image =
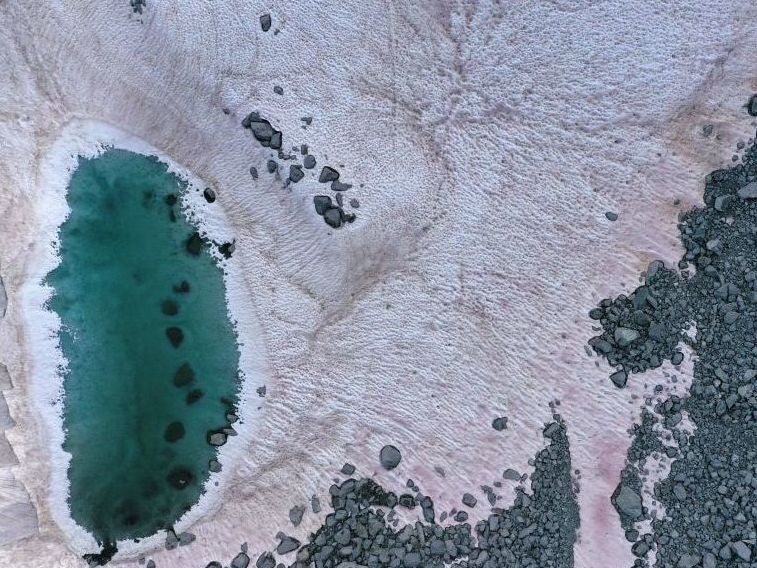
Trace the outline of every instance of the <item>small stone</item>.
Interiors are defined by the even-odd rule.
[[[262,386],[257,388],[256,391],[259,397],[265,397],[266,395],[266,386],[264,385]]]
[[[507,480],[514,481],[519,481],[520,479],[520,475],[516,470],[509,468],[503,471],[502,477]]]
[[[743,199],[757,199],[757,181],[752,181],[754,182],[749,183],[738,190],[738,195]]]
[[[186,546],[190,544],[196,540],[196,536],[194,534],[187,532],[181,532],[178,536],[180,546]]]
[[[206,188],[203,193],[203,195],[205,199],[208,203],[213,203],[216,199],[216,195],[213,189],[209,188]]]
[[[321,509],[320,501],[318,497],[314,495],[311,499],[311,508],[313,512],[314,513],[318,513],[322,510]]]
[[[508,417],[497,417],[492,422],[492,427],[497,431],[504,431],[507,427]]]
[[[623,485],[616,499],[616,505],[620,511],[635,520],[642,516],[642,503],[640,495],[636,491],[625,485]]]
[[[617,220],[618,218],[618,214],[609,211],[605,213],[605,217],[610,221],[613,222]]]
[[[282,144],[282,133],[279,131],[275,131],[270,139],[270,148],[277,150],[281,148]]]
[[[332,200],[330,196],[322,195],[315,195],[313,199],[314,206],[317,214],[323,216],[332,206]]]
[[[750,98],[747,105],[747,110],[749,115],[752,116],[757,116],[757,94],[753,94]]]
[[[699,564],[701,560],[701,556],[697,554],[685,554],[680,557],[678,562],[676,565],[677,568],[693,568]]]
[[[303,162],[303,166],[307,169],[312,169],[314,168],[316,164],[316,160],[314,156],[309,154],[304,156]]]
[[[210,445],[218,447],[224,445],[226,442],[227,435],[223,432],[219,431],[210,431],[207,435],[207,440]]]
[[[271,27],[272,21],[271,17],[269,13],[262,14],[259,19],[262,31],[265,32],[269,31],[270,27]]]
[[[627,380],[627,374],[624,370],[620,370],[610,375],[610,379],[616,387],[621,388],[625,387]]]
[[[290,165],[289,178],[293,183],[297,183],[304,177],[304,173],[300,165],[292,164],[294,165]]]
[[[349,202],[349,203],[351,207],[356,209],[360,207],[360,203],[358,199],[354,198],[351,198]]]
[[[332,168],[328,166],[324,166],[321,171],[318,181],[321,183],[325,183],[332,182],[338,180],[339,176],[339,172]]]
[[[616,328],[614,333],[614,337],[616,341],[620,347],[625,347],[634,341],[639,338],[639,332],[633,329],[623,327]]]
[[[341,211],[338,207],[333,207],[326,210],[323,215],[324,220],[330,227],[335,228],[339,228],[342,224],[342,218]]]
[[[462,499],[462,503],[468,507],[472,508],[476,506],[477,502],[477,500],[472,494],[468,493],[464,493]]]
[[[387,470],[391,470],[397,467],[401,460],[401,453],[394,445],[386,445],[381,448],[379,455],[381,465]]]
[[[253,166],[254,167],[250,167],[249,171],[251,176],[254,180],[257,180],[258,178],[258,172],[257,168]]]
[[[279,86],[274,86],[273,90],[275,94],[279,95],[283,95],[284,93],[283,88]]]
[[[278,169],[278,165],[276,161],[271,159],[270,158],[267,162],[267,169],[268,173],[275,173]]]
[[[298,549],[301,543],[296,539],[290,536],[282,535],[280,542],[276,550],[277,554],[284,555],[292,552]]]
[[[355,473],[356,469],[354,465],[349,463],[345,463],[342,467],[340,472],[346,475],[351,475]]]
[[[220,472],[222,469],[221,463],[214,459],[209,460],[209,471],[215,473]]]
[[[277,565],[273,556],[270,552],[265,552],[259,556],[256,562],[256,568],[273,568]],[[232,564],[231,568],[235,568]]]
[[[299,526],[300,522],[302,522],[302,517],[305,513],[305,508],[301,505],[296,505],[289,510],[289,519],[294,526]]]
[[[738,542],[731,543],[731,548],[736,555],[742,560],[746,561],[750,561],[751,557],[751,550],[749,546],[745,542],[741,541],[736,541]]]
[[[337,180],[331,182],[331,189],[334,191],[338,192],[345,191],[351,188],[353,184],[342,183]]]

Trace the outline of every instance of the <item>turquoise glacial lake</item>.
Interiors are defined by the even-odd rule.
[[[70,486],[69,503],[73,519],[102,543],[146,537],[171,526],[202,496],[218,449],[209,443],[209,433],[229,426],[228,415],[235,412],[240,387],[238,342],[227,312],[222,270],[208,252],[214,245],[201,239],[182,211],[182,195],[189,190],[185,182],[171,173],[159,159],[115,148],[93,158],[81,158],[68,186],[67,200],[71,213],[59,230],[61,264],[46,277],[54,292],[47,306],[61,317],[60,345],[68,364],[63,376],[65,449],[72,456],[67,474]]]

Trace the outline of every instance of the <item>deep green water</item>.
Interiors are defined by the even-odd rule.
[[[238,370],[239,354],[234,330],[227,316],[222,272],[208,253],[209,242],[193,255],[188,244],[195,230],[181,212],[180,195],[188,188],[155,158],[113,148],[95,159],[81,158],[68,186],[67,201],[72,212],[60,229],[61,263],[46,279],[55,291],[48,305],[62,318],[61,347],[69,365],[64,381],[65,450],[72,455],[68,476],[70,483],[69,503],[74,520],[103,542],[148,536],[171,525],[199,499],[209,474],[208,461],[216,457],[216,449],[207,443],[207,431],[228,426],[226,414],[235,408],[239,389]]]

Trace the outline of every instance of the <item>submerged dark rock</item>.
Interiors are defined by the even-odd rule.
[[[195,256],[199,255],[202,250],[203,244],[203,240],[200,236],[199,233],[195,232],[188,239],[186,243],[186,251]]]
[[[173,384],[177,387],[183,387],[188,385],[192,383],[195,378],[195,374],[191,366],[187,363],[183,363],[176,372],[173,379]]]
[[[171,344],[174,348],[178,348],[183,342],[184,336],[183,332],[180,327],[172,326],[167,328],[165,332],[168,339]]]
[[[204,392],[200,389],[194,389],[187,394],[186,399],[187,404],[191,405],[197,402],[204,396]]]
[[[189,469],[182,467],[177,467],[171,471],[167,477],[167,480],[172,487],[179,490],[185,489],[193,480],[193,475]]]
[[[161,304],[161,310],[164,315],[170,316],[174,316],[178,314],[179,310],[178,304],[174,301],[169,299],[170,300],[164,300]]]
[[[176,421],[169,424],[166,429],[164,433],[164,439],[170,443],[174,443],[178,441],[184,437],[186,432],[183,423]]]

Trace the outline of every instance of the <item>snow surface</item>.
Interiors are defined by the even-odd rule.
[[[459,505],[462,492],[499,479],[506,466],[528,472],[527,460],[542,447],[541,429],[554,398],[567,422],[574,469],[581,469],[581,530],[575,553],[577,567],[631,565],[632,559],[610,499],[630,440],[626,431],[639,413],[647,379],[631,378],[629,388],[620,392],[607,381],[608,367],[585,355],[583,346],[592,333],[587,311],[606,295],[635,288],[639,273],[656,257],[673,264],[680,253],[675,227],[677,213],[700,203],[705,173],[728,165],[736,142],[755,133],[742,105],[757,88],[757,7],[747,1],[712,3],[580,2],[503,3],[491,2],[347,0],[319,2],[152,0],[141,17],[132,14],[127,1],[7,2],[0,3],[0,65],[7,80],[0,82],[0,269],[8,296],[7,314],[0,324],[0,358],[12,375],[14,389],[4,392],[15,426],[4,433],[20,463],[5,468],[24,489],[9,496],[21,503],[27,493],[36,509],[38,532],[25,528],[0,549],[0,565],[75,567],[88,543],[62,507],[65,473],[55,421],[57,385],[48,380],[57,361],[46,331],[55,328],[54,316],[33,309],[43,300],[36,282],[53,260],[55,229],[62,219],[63,162],[103,141],[102,132],[143,148],[153,148],[178,171],[215,188],[224,216],[211,226],[237,238],[237,249],[229,267],[229,305],[249,353],[249,431],[229,446],[220,485],[185,521],[199,539],[191,546],[153,555],[159,567],[205,566],[212,558],[227,562],[246,540],[252,553],[273,547],[280,528],[303,540],[320,518],[308,512],[298,530],[288,529],[287,510],[318,492],[324,502],[329,483],[345,460],[395,490],[410,476],[435,500],[437,512]],[[258,110],[284,133],[284,149],[307,142],[320,165],[336,166],[362,203],[355,224],[334,232],[313,213],[312,197],[320,188],[310,177],[290,187],[264,172],[268,155],[238,123],[251,110]],[[400,468],[380,472],[376,454],[388,442],[404,451]],[[270,10],[274,23],[267,35],[260,31],[257,17]],[[508,431],[494,432],[490,419],[508,415]],[[265,381],[269,395],[259,402],[251,384]],[[614,224],[603,217],[605,210],[621,215]],[[303,130],[301,116],[315,116],[312,125]],[[262,172],[256,183],[248,173],[252,165]],[[704,124],[715,125],[711,137],[701,134]],[[273,85],[284,86],[284,96],[273,95]],[[487,513],[480,504],[471,520]]]

